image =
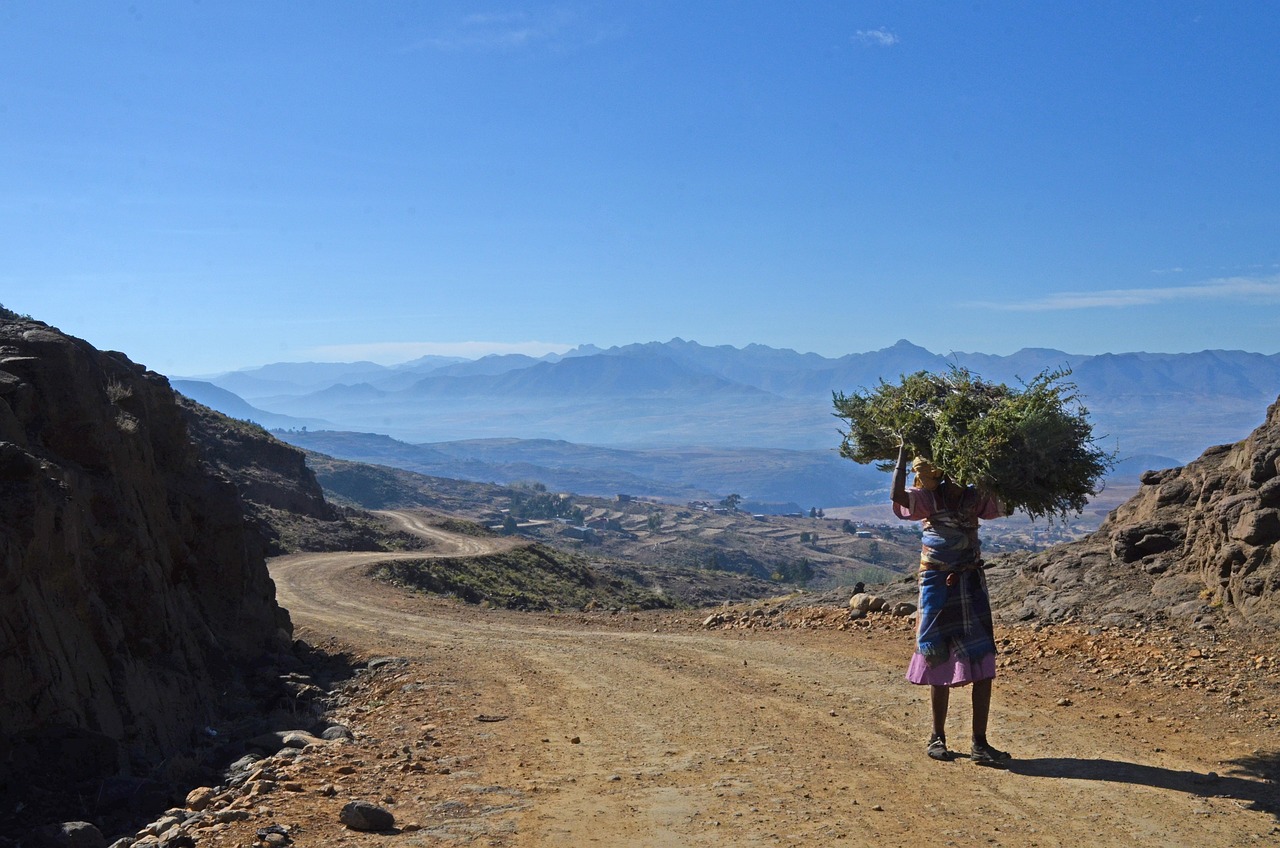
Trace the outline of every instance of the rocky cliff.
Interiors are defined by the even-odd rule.
[[[248,519],[267,542],[267,556],[307,551],[365,551],[421,548],[423,541],[408,534],[388,528],[362,510],[338,507],[329,503],[305,452],[280,441],[256,424],[228,417],[179,394],[177,400],[200,458],[212,472],[234,484],[241,497]]]
[[[236,485],[216,475],[194,446],[186,419],[166,379],[113,352],[103,352],[43,324],[0,309],[0,796],[24,797],[114,775],[145,775],[198,739],[245,667],[290,645],[290,620],[277,605],[264,560],[266,541],[246,513]]]
[[[1228,622],[1273,634],[1280,623],[1280,399],[1269,408],[1265,422],[1241,442],[1208,448],[1198,459],[1182,467],[1144,473],[1139,494],[1112,512],[1092,536],[1033,556],[1007,561],[993,575],[993,592],[1016,617],[1053,619],[1074,615],[1131,620],[1135,617],[1167,617],[1187,619],[1206,627]]]

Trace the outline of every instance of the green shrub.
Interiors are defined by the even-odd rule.
[[[925,457],[958,484],[973,485],[998,496],[1009,510],[1021,510],[1031,517],[1063,518],[1082,511],[1113,463],[1113,455],[1097,447],[1088,418],[1067,370],[1044,372],[1020,389],[985,381],[963,368],[953,367],[945,375],[923,371],[902,377],[898,385],[881,382],[875,389],[850,394],[833,393],[834,414],[848,422],[840,448],[841,455],[861,464],[876,462],[885,470],[891,468],[903,443],[910,457]]]

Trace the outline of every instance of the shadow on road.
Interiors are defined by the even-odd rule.
[[[1007,771],[1033,777],[1065,778],[1135,784],[1177,791],[1204,797],[1223,797],[1249,804],[1248,809],[1264,812],[1280,819],[1280,751],[1252,755],[1228,761],[1232,766],[1225,775],[1172,769],[1107,759],[1057,758],[1015,759],[1006,764]]]

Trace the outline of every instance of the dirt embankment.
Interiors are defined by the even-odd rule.
[[[1220,641],[1194,644],[1177,635],[1050,627],[1005,629],[991,738],[1017,757],[1004,771],[978,767],[962,757],[944,764],[924,757],[928,707],[924,693],[901,680],[910,645],[909,623],[886,616],[850,624],[838,609],[790,609],[765,618],[771,627],[734,624],[706,630],[698,613],[528,614],[493,611],[407,594],[362,578],[366,554],[283,557],[271,566],[281,599],[308,640],[370,657],[398,657],[353,681],[333,717],[354,729],[356,741],[318,746],[277,764],[274,786],[225,798],[252,814],[209,835],[208,844],[242,845],[258,829],[280,824],[298,844],[387,845],[387,836],[350,831],[337,821],[342,804],[358,799],[380,804],[396,816],[399,844],[711,846],[865,844],[1127,845],[1266,845],[1280,833],[1280,790],[1276,785],[1277,659]],[[967,702],[956,697],[951,723],[952,748],[967,750]],[[478,542],[436,534],[437,547]]]

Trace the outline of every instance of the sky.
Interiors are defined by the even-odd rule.
[[[663,2],[250,2],[6,0],[0,17],[0,303],[172,376],[198,376],[277,361],[405,361],[426,354],[538,353],[682,338],[713,346],[756,343],[831,356],[879,349],[904,338],[936,352],[1010,353],[1029,346],[1083,353],[1225,349],[1280,353],[1280,7],[1271,2]]]

